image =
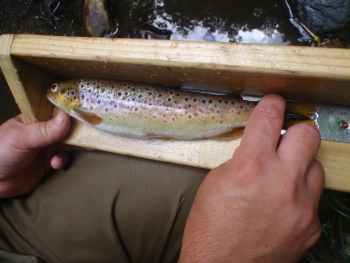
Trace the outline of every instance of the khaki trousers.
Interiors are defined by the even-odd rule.
[[[179,255],[185,222],[198,187],[203,180],[208,171],[203,169],[199,169],[96,151],[97,152],[75,152],[72,162],[67,170],[54,172],[47,176],[32,193],[19,198],[0,200],[0,262],[165,262],[176,262]]]

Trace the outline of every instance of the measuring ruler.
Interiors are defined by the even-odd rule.
[[[320,133],[322,141],[323,140],[350,143],[350,106],[339,106],[323,104],[318,104],[317,109],[311,118],[315,122],[318,129]],[[242,95],[243,99],[257,102],[262,98],[260,97],[246,95]]]
[[[325,105],[320,105],[314,115],[313,119],[316,123],[318,128],[321,135],[321,139],[324,140],[343,142],[350,143],[350,107],[341,106]]]

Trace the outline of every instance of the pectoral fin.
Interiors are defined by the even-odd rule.
[[[71,115],[74,117],[82,121],[92,125],[96,125],[102,122],[103,119],[95,114],[94,113],[86,112],[81,110],[77,110],[73,109]]]

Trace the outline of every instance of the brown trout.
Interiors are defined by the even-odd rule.
[[[228,139],[240,136],[249,116],[257,103],[226,95],[214,95],[170,88],[164,86],[127,81],[117,80],[91,79],[79,79],[53,84],[46,95],[52,103],[73,117],[102,131],[129,137],[148,138],[162,138],[187,140],[211,138]],[[301,103],[290,106],[289,110],[293,113],[307,117],[311,116],[317,108],[314,104]]]

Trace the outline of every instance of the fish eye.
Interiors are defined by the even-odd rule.
[[[51,86],[51,91],[55,93],[58,92],[59,87],[58,86],[56,83]]]

